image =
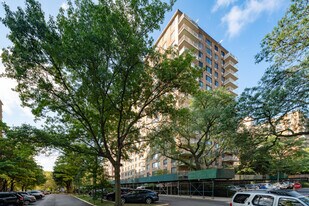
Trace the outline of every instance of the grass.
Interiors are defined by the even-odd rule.
[[[93,205],[100,206],[114,206],[114,202],[104,200],[98,199],[94,200],[91,196],[87,195],[74,195],[77,197],[93,204]],[[148,204],[136,204],[128,203],[124,205],[133,206],[145,206]],[[151,204],[153,206],[159,205],[155,203]]]

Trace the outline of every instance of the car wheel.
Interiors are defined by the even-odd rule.
[[[125,198],[121,198],[121,202],[123,206],[126,201]]]
[[[152,203],[152,199],[150,198],[146,198],[145,202],[147,203],[145,204],[151,204]]]
[[[30,204],[30,201],[26,200],[27,201],[24,201],[25,206],[26,205]]]

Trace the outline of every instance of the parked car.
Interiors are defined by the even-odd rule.
[[[105,197],[105,199],[111,201],[115,201],[115,192],[110,192],[112,193],[108,193]],[[134,190],[130,188],[121,188],[121,195],[124,194],[128,193]]]
[[[259,186],[259,189],[273,189],[274,186],[270,183],[261,183],[257,186]]]
[[[230,185],[226,187],[228,188],[227,189],[231,191],[237,191],[235,192],[239,191],[242,191],[242,188],[240,186],[234,185]]]
[[[15,206],[22,206],[24,205],[24,201],[23,197],[15,192],[0,192],[0,206],[6,206],[10,205]]]
[[[259,186],[255,184],[246,184],[245,187],[246,190],[255,190],[259,189]]]
[[[258,191],[252,191],[238,192],[233,196],[232,201],[229,206],[244,206],[253,205],[274,206],[309,206],[309,198],[306,197],[295,191],[289,190],[273,190],[265,191],[262,190]]]
[[[297,182],[296,181],[293,185],[293,189],[298,190],[296,189],[301,189],[302,187],[301,183]]]
[[[29,193],[29,194],[34,196],[37,200],[40,199],[41,199],[45,196],[41,191],[37,190],[32,190],[27,192]]]
[[[133,191],[128,193],[121,196],[122,203],[136,203],[140,202],[148,204],[150,204],[154,202],[159,200],[159,196],[157,192],[151,190],[143,189],[137,189]]]
[[[36,202],[36,200],[35,196],[28,194],[30,193],[24,192],[16,192],[19,194],[23,196],[24,200],[24,204],[27,205],[30,203]]]

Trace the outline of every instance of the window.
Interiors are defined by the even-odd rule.
[[[260,206],[273,206],[274,198],[272,196],[264,195],[256,195],[253,199],[252,201],[253,205]]]
[[[212,78],[206,75],[206,81],[210,83],[212,83]]]
[[[203,67],[203,63],[199,61],[199,67]]]
[[[156,162],[152,163],[152,168],[158,168],[159,166],[159,162]]]
[[[198,56],[201,57],[203,56],[203,54],[200,50]]]
[[[171,173],[174,174],[177,172],[177,168],[176,167],[172,167],[171,169]]]
[[[159,155],[158,154],[154,154],[152,159],[154,160],[158,159]]]
[[[218,81],[215,81],[215,86],[219,86],[219,85]]]
[[[221,69],[222,73],[225,73],[225,69],[223,68]]]
[[[200,33],[199,32],[198,36],[201,40],[203,37],[204,36]]]
[[[215,63],[214,67],[217,69],[218,69],[218,63]]]
[[[204,86],[204,85],[202,81],[199,81],[200,88],[203,88]]]
[[[221,77],[223,83],[225,80],[225,78],[223,77]]]
[[[203,48],[203,44],[199,42],[199,44],[198,44],[200,49],[201,49]]]
[[[224,57],[225,56],[225,52],[221,51],[221,56]]]
[[[212,74],[212,69],[208,66],[206,66],[206,71],[211,74]]]
[[[278,206],[303,206],[303,204],[298,201],[294,199],[286,198],[280,198],[278,204]]]
[[[218,77],[218,72],[215,72],[215,77],[219,78]]]
[[[212,60],[210,58],[206,57],[206,62],[210,65],[212,65]]]
[[[149,170],[149,164],[146,165],[146,170]]]
[[[206,85],[206,90],[212,90],[212,88],[208,85]]]
[[[222,59],[221,64],[224,65],[225,63],[224,59],[223,61]]]
[[[206,41],[207,45],[212,46],[212,44],[210,40],[208,39],[206,39]]]
[[[166,166],[168,162],[168,160],[166,159],[163,160],[163,165]]]
[[[208,55],[212,56],[212,52],[210,48],[206,48],[206,51]]]
[[[245,203],[246,201],[250,196],[250,194],[238,194],[234,197],[233,202],[236,203]]]
[[[219,55],[215,54],[215,60],[218,61],[218,56]]]
[[[218,51],[218,48],[215,44],[215,51]]]

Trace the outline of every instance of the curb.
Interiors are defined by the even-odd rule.
[[[77,199],[88,204],[92,206],[96,206],[95,205],[87,201],[77,197],[77,196],[74,195],[70,195]]]

